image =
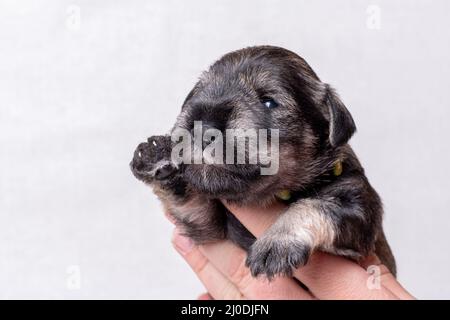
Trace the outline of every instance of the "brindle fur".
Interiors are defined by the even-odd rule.
[[[192,130],[195,120],[226,134],[226,129],[280,129],[280,166],[277,174],[265,176],[259,174],[260,165],[182,165],[171,162],[171,136],[154,136],[136,150],[131,166],[136,177],[152,186],[166,207],[187,235],[199,244],[229,238],[248,251],[247,264],[254,275],[264,274],[270,278],[276,275],[292,275],[292,269],[304,265],[314,249],[357,259],[375,252],[392,273],[396,273],[395,261],[383,232],[381,200],[366,178],[364,170],[348,143],[356,129],[352,116],[332,88],[321,81],[307,63],[295,53],[282,48],[267,46],[257,46],[243,49],[226,54],[204,73],[187,97],[174,127]],[[275,193],[287,189],[293,193],[287,210],[257,241],[222,204],[219,199],[241,204],[269,204],[276,200]],[[269,96],[279,103],[279,108],[269,109],[262,107],[261,100]],[[343,172],[338,176],[333,175],[333,168],[338,161],[342,162]]]

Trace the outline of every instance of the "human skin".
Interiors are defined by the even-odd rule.
[[[277,277],[271,281],[261,277],[256,278],[252,277],[249,269],[245,266],[246,252],[228,240],[221,241],[211,244],[197,246],[189,239],[181,235],[180,229],[175,228],[172,242],[175,248],[186,261],[209,292],[198,297],[202,300],[215,299],[298,299],[302,300],[319,299],[357,299],[366,300],[414,299],[379,260],[376,256],[368,257],[358,263],[345,258],[320,252],[313,253],[306,265],[293,271],[293,278],[285,277]],[[258,238],[272,224],[283,210],[284,205],[280,203],[265,208],[257,207],[239,207],[225,203],[227,207],[241,222],[248,230]],[[299,285],[298,281],[304,284],[309,290]]]

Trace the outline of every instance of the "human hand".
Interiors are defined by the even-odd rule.
[[[277,277],[270,282],[263,277],[253,278],[249,269],[245,266],[246,252],[234,244],[227,240],[211,244],[196,246],[187,238],[180,235],[179,229],[175,229],[173,240],[174,246],[191,267],[208,290],[208,294],[201,295],[198,299],[300,299],[304,300],[315,299],[414,299],[400,284],[384,265],[374,256],[367,258],[359,264],[344,258],[316,251],[309,259],[308,264],[293,271],[293,278],[285,277]],[[276,204],[269,208],[247,207],[243,208],[225,204],[228,208],[241,222],[248,230],[258,237],[272,224],[283,209],[282,204]],[[308,289],[301,286],[298,281],[305,285]],[[370,266],[371,272],[365,271]]]

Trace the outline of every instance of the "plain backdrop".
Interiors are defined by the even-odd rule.
[[[295,51],[307,60],[323,80],[334,85],[354,117],[359,129],[351,143],[366,169],[370,181],[384,199],[386,233],[397,258],[400,282],[418,298],[450,298],[449,208],[450,164],[448,121],[450,114],[449,82],[450,72],[450,2],[446,0],[324,1],[224,1],[170,1],[166,0],[138,1],[48,0],[34,1],[0,0],[0,298],[194,298],[205,289],[170,245],[172,229],[151,191],[131,175],[128,165],[136,145],[150,135],[167,132],[173,123],[183,100],[201,72],[224,53],[242,47],[259,44],[279,45]]]

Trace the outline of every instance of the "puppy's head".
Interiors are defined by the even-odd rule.
[[[204,128],[219,130],[225,138],[229,129],[279,129],[279,171],[273,175],[260,175],[261,163],[251,164],[190,164],[185,167],[185,177],[197,189],[212,196],[237,200],[244,197],[248,199],[252,194],[256,199],[273,194],[282,189],[300,189],[312,182],[321,171],[327,170],[331,160],[324,160],[334,150],[345,144],[356,130],[351,115],[332,89],[326,84],[321,82],[315,73],[305,61],[293,52],[278,47],[260,46],[247,48],[226,54],[206,71],[186,98],[174,128],[193,130],[195,121],[201,121]]]

